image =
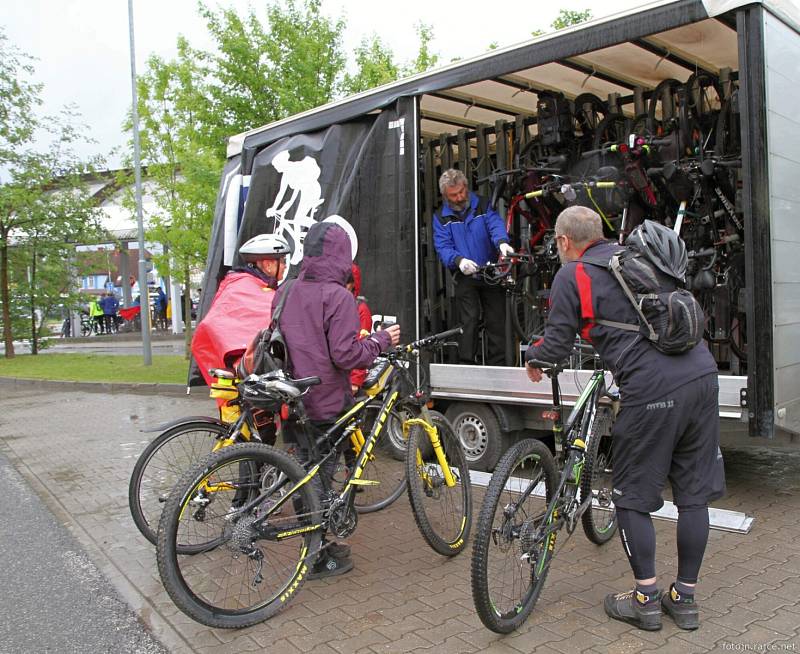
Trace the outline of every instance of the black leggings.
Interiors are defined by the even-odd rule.
[[[677,536],[678,568],[677,580],[687,584],[696,584],[706,547],[709,529],[708,510],[707,506],[678,506]],[[655,550],[656,546],[655,531],[650,514],[617,507],[617,515],[621,540],[635,578],[641,580],[656,577],[655,566]]]

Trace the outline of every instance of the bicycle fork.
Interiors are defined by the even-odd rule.
[[[454,487],[456,484],[456,480],[452,473],[439,437],[436,427],[423,418],[414,418],[406,420],[403,424],[404,437],[407,436],[410,427],[416,425],[421,426],[427,434],[431,442],[438,464],[442,470],[445,483],[448,487]],[[422,470],[423,464],[421,453],[418,449],[416,453],[416,461],[418,469]],[[423,477],[428,484],[431,481],[427,478],[427,474],[422,472]]]

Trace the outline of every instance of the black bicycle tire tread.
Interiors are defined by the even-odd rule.
[[[488,551],[496,508],[511,472],[521,458],[535,453],[539,453],[543,468],[547,502],[551,500],[557,484],[558,474],[555,461],[548,448],[540,441],[526,438],[507,451],[498,463],[487,488],[477,522],[471,562],[471,586],[474,605],[481,621],[487,628],[497,633],[509,633],[521,626],[533,610],[546,580],[550,564],[536,584],[536,588],[521,612],[512,619],[501,618],[493,611],[487,583],[488,569]]]
[[[223,459],[251,456],[265,456],[265,448],[278,465],[274,466],[284,472],[291,471],[290,478],[302,478],[306,473],[293,457],[271,446],[259,443],[244,443],[225,448],[211,455],[205,460],[184,474],[173,490],[166,503],[159,526],[157,553],[158,570],[164,587],[172,600],[180,610],[197,622],[214,628],[237,629],[254,625],[273,617],[292,602],[282,601],[277,596],[268,604],[248,613],[224,616],[220,612],[205,608],[189,597],[192,593],[183,589],[178,579],[181,575],[176,569],[175,558],[169,544],[169,536],[176,512],[179,516],[182,501],[187,487],[193,487],[211,468],[220,466]],[[298,489],[311,515],[318,515],[320,511],[319,502],[309,483]],[[306,573],[291,580],[287,586],[293,586],[292,595],[295,596],[307,579]],[[321,531],[310,532],[310,551],[317,547],[321,538]],[[312,566],[308,564],[308,572]]]
[[[418,447],[418,442],[425,432],[421,426],[415,425],[409,430],[406,466],[407,489],[413,515],[419,530],[424,539],[433,550],[442,555],[451,557],[460,553],[465,547],[470,534],[472,519],[472,501],[469,469],[463,449],[455,433],[448,427],[449,431],[448,435],[440,434],[440,438],[452,440],[456,449],[460,454],[460,460],[457,465],[465,491],[466,502],[464,526],[459,535],[451,541],[445,540],[436,533],[425,512],[424,506],[423,491],[416,481],[419,477],[416,473],[416,454]]]
[[[163,432],[151,441],[139,456],[133,469],[129,483],[128,493],[129,507],[134,523],[142,535],[155,546],[157,539],[157,524],[155,529],[151,526],[144,515],[140,501],[140,489],[143,476],[154,455],[168,442],[173,440],[191,429],[213,431],[219,430],[219,435],[227,434],[228,428],[221,424],[196,421],[193,421],[172,426]]]
[[[585,454],[585,464],[580,486],[580,496],[581,500],[586,497],[587,493],[591,493],[594,469],[595,464],[603,437],[597,433],[595,428],[595,432],[589,440],[589,445]],[[581,517],[584,532],[589,541],[599,546],[605,544],[613,537],[617,530],[617,524],[616,511],[614,511],[613,524],[610,528],[603,532],[598,529],[593,518],[592,507],[588,507]]]

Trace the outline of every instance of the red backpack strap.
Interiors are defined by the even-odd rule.
[[[580,301],[581,313],[581,318],[583,321],[583,326],[580,333],[581,338],[591,342],[590,331],[595,325],[594,319],[595,319],[592,300],[592,280],[584,266],[583,262],[578,262],[575,270],[577,287]]]

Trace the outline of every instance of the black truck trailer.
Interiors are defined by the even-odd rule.
[[[712,249],[738,240],[726,268],[703,265],[711,306],[709,344],[720,366],[720,416],[747,422],[750,436],[771,439],[779,430],[800,433],[800,113],[800,11],[793,3],[679,0],[653,3],[628,12],[576,26],[392,83],[232,137],[217,203],[199,315],[204,315],[219,279],[236,260],[237,247],[252,235],[276,229],[300,246],[309,225],[330,215],[344,216],[357,232],[365,293],[373,310],[398,320],[409,339],[457,325],[451,278],[438,261],[432,242],[432,215],[440,202],[437,180],[443,168],[459,167],[477,192],[494,196],[500,213],[508,216],[516,247],[532,244],[542,226],[511,212],[509,195],[494,191],[537,153],[553,163],[559,140],[595,150],[593,165],[582,155],[577,157],[585,175],[601,168],[613,137],[625,139],[649,119],[662,126],[648,136],[669,136],[668,121],[692,120],[681,127],[700,142],[677,145],[712,152],[709,135],[715,131],[716,155],[736,160],[727,176],[730,191],[716,208],[741,230],[714,243]],[[541,408],[550,403],[549,384],[531,385],[518,362],[525,340],[510,332],[506,367],[450,365],[446,351],[428,366],[434,399],[454,423],[476,469],[491,469],[508,440],[544,425]],[[564,376],[566,395],[578,394],[585,370]],[[532,303],[547,291],[541,278],[528,296]],[[677,107],[688,92],[692,113],[682,116]],[[697,90],[715,96],[698,109]],[[713,218],[694,215],[698,224]]]

